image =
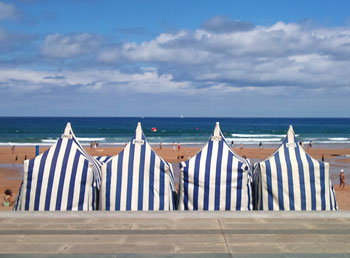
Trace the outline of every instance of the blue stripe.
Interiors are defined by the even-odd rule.
[[[160,174],[159,191],[159,206],[159,210],[164,210],[164,197],[165,179],[164,162],[161,161],[160,164]]]
[[[143,210],[143,194],[144,188],[143,190],[144,184],[144,166],[145,160],[146,144],[144,136],[141,138],[144,140],[144,144],[141,147],[140,159],[139,174],[139,182],[138,201],[138,210]]]
[[[194,181],[193,198],[193,210],[198,210],[198,202],[199,184],[199,180],[200,164],[201,156],[202,152],[199,152],[196,156],[195,162],[194,173]],[[189,164],[189,162],[186,163]]]
[[[88,160],[84,160],[84,164],[81,178],[80,185],[80,192],[78,206],[78,210],[83,210],[85,195],[85,189],[87,182],[87,177],[89,161]]]
[[[67,206],[67,210],[72,210],[72,206],[74,195],[74,190],[76,177],[79,160],[81,154],[80,151],[77,150],[75,156],[73,164],[71,176],[70,181],[68,196]]]
[[[295,149],[296,157],[298,165],[299,177],[301,203],[301,210],[306,210],[306,195],[305,184],[304,173],[304,169],[300,154],[300,148],[298,145]],[[296,142],[297,144],[297,141]]]
[[[215,188],[215,198],[214,209],[216,210],[220,210],[220,195],[221,177],[221,169],[223,150],[223,140],[219,141],[218,151],[216,169]]]
[[[212,153],[213,141],[210,140],[208,143],[208,148],[206,160],[205,172],[204,191],[204,200],[203,207],[204,210],[208,210],[209,206],[209,202],[210,186],[210,173],[211,173],[210,169]]]
[[[153,210],[154,208],[154,175],[155,159],[155,155],[154,151],[151,151],[150,171],[149,184],[149,210]]]
[[[183,167],[183,181],[184,197],[184,210],[188,210],[188,183],[189,185],[188,179],[189,163],[189,161],[186,161],[185,165],[187,166]]]
[[[308,154],[306,154],[307,161],[308,161],[310,176],[310,182],[311,196],[312,204],[311,202],[312,210],[316,210],[316,191],[315,186],[316,182],[315,179],[315,175],[314,166],[312,161]]]
[[[25,206],[25,210],[29,210],[29,205],[31,198],[30,191],[31,193],[31,186],[33,178],[33,171],[34,163],[35,159],[30,159],[32,160],[29,160],[27,176],[27,186],[26,193]],[[45,155],[45,154],[46,153],[42,154]]]
[[[330,210],[333,210],[332,194],[332,189],[330,185],[330,192],[329,196],[330,202]]]
[[[290,210],[295,210],[294,190],[293,181],[293,173],[291,165],[290,157],[289,153],[289,149],[287,148],[285,144],[284,145],[285,157],[287,168],[288,180],[289,198],[289,202]]]
[[[333,195],[334,205],[334,210],[337,210],[338,209],[337,204],[335,193],[334,188],[332,183],[331,186],[331,190],[332,188],[331,194]]]
[[[106,210],[110,210],[111,191],[111,187],[112,181],[111,183],[112,167],[112,161],[111,161],[106,164],[106,187],[105,200],[106,200],[105,204]],[[116,172],[118,172],[117,170]],[[116,181],[115,183],[117,183]],[[114,185],[114,182],[113,183]]]
[[[130,146],[129,158],[128,163],[128,172],[127,191],[127,195],[126,206],[126,210],[131,210],[132,193],[133,177],[133,172],[134,154],[135,144],[131,143]]]
[[[260,190],[260,195],[258,195],[260,199],[260,210],[263,210],[264,209],[264,205],[262,195],[263,197],[262,190],[262,177],[260,173],[259,178],[259,182],[258,186]],[[261,172],[261,167],[260,170]]]
[[[237,179],[237,183],[236,206],[236,210],[241,210],[241,204],[242,188],[243,170],[242,168],[243,164],[244,163],[238,162]]]
[[[61,170],[59,183],[58,188],[57,198],[56,203],[56,210],[61,210],[61,205],[63,192],[64,184],[67,168],[68,160],[71,149],[72,144],[72,140],[69,139],[67,142],[67,148],[66,146],[64,157],[62,162],[62,166]]]
[[[268,195],[268,208],[269,210],[273,210],[273,197],[272,184],[271,169],[270,160],[266,160],[265,162],[266,168],[267,187]]]
[[[323,162],[319,162],[320,170],[320,176],[321,192],[321,206],[322,210],[324,210],[326,209],[325,192],[325,167]]]
[[[283,191],[283,182],[282,173],[281,164],[279,156],[279,152],[277,152],[274,156],[275,158],[277,174],[278,190],[278,196],[279,206],[279,210],[284,210],[284,206]]]
[[[36,190],[35,197],[34,210],[39,210],[39,206],[41,194],[41,189],[43,181],[43,175],[45,167],[46,161],[48,154],[49,150],[45,152],[44,152],[41,160],[40,163],[38,175]]]
[[[230,151],[228,155],[227,166],[226,184],[226,201],[225,210],[231,210],[231,201],[232,179],[232,173],[233,159],[233,155]]]
[[[115,206],[115,210],[121,210],[121,193],[122,181],[123,167],[123,163],[124,149],[120,154],[119,152],[118,159],[117,176],[117,184],[116,191]],[[112,172],[112,169],[111,170]]]
[[[54,180],[56,167],[58,156],[60,152],[61,145],[63,140],[62,139],[62,138],[58,140],[57,143],[52,159],[50,166],[50,170],[48,180],[46,195],[45,204],[45,210],[50,210],[50,204],[52,191],[53,181]]]

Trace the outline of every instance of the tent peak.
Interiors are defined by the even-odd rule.
[[[64,132],[65,135],[68,135],[73,133],[72,129],[71,124],[69,121],[66,125]]]

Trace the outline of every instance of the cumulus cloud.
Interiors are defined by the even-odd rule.
[[[97,49],[100,43],[100,37],[86,33],[77,34],[68,36],[57,34],[51,34],[46,37],[41,47],[41,54],[46,57],[53,58],[57,58],[59,59],[64,58],[68,58],[84,54],[90,53]]]
[[[278,22],[270,26],[255,26],[249,23],[235,21],[231,21],[223,17],[215,17],[194,31],[181,31],[174,33],[164,33],[151,40],[138,43],[128,42],[101,50],[98,56],[98,61],[110,64],[121,61],[129,63],[157,64],[164,72],[171,71],[175,81],[188,80],[196,87],[210,87],[210,85],[225,85],[229,87],[295,87],[300,88],[345,87],[350,84],[350,27],[320,27],[303,24]]]
[[[21,16],[21,14],[19,10],[17,10],[15,6],[10,4],[5,4],[7,3],[0,2],[0,20],[15,20],[20,18]]]

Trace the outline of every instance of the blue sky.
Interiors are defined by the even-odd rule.
[[[45,0],[0,0],[0,116],[168,116],[259,117],[348,117],[350,113],[350,40],[350,1],[300,1],[252,1],[179,1]]]

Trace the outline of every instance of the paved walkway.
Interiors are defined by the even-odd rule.
[[[350,257],[350,212],[181,212],[174,212],[0,212],[0,257],[73,257],[103,257],[278,257]]]

